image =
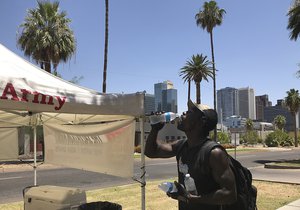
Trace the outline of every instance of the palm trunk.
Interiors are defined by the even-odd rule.
[[[188,84],[188,100],[190,100],[190,93],[191,85],[191,81],[189,79]]]
[[[51,73],[51,66],[50,61],[45,61],[44,65],[45,67],[45,71],[48,71],[46,72]]]
[[[294,118],[294,129],[295,143],[295,147],[298,147],[298,132],[296,122],[297,120],[296,119],[297,113],[295,113],[293,114]]]
[[[213,89],[214,105],[214,109],[216,112],[216,76],[215,63],[214,54],[213,37],[213,31],[211,31],[210,34],[211,50],[212,55],[212,59],[213,75]],[[215,128],[214,131],[214,140],[217,141],[217,128]]]
[[[197,103],[197,104],[201,104],[201,99],[200,86],[200,82],[196,82],[196,97],[197,101],[196,99]]]
[[[105,93],[106,93],[106,83],[107,67],[107,62],[108,46],[108,19],[109,5],[109,1],[107,0],[105,0],[105,9],[106,7],[105,16],[105,40],[104,57],[104,64],[103,75],[103,79],[102,92]]]

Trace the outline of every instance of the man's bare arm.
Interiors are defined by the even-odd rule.
[[[172,157],[176,155],[173,149],[172,145],[178,141],[176,141],[171,144],[165,143],[161,143],[157,138],[159,130],[165,125],[161,123],[159,124],[152,125],[152,128],[150,132],[146,141],[145,150],[145,155],[150,158],[167,158]]]
[[[235,203],[237,195],[236,192],[236,188],[235,177],[233,172],[230,167],[228,157],[226,153],[220,148],[216,148],[211,151],[209,163],[214,180],[219,184],[220,188],[214,192],[206,195],[202,195],[196,196],[190,195],[188,200],[191,202],[196,202],[217,205]]]

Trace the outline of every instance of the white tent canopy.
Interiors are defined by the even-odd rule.
[[[134,130],[134,117],[144,118],[144,93],[122,94],[101,94],[89,89],[81,87],[69,82],[63,80],[48,73],[13,53],[4,46],[0,44],[0,128],[8,128],[15,129],[20,126],[32,126],[34,130],[34,152],[36,153],[36,125],[45,125],[44,137],[45,143],[46,157],[45,162],[49,159],[51,163],[56,163],[61,160],[57,157],[64,158],[64,161],[74,165],[74,159],[81,159],[81,161],[77,161],[80,167],[88,170],[94,167],[90,165],[83,167],[80,165],[92,159],[93,164],[97,165],[94,159],[100,153],[99,157],[111,156],[108,159],[113,162],[104,164],[104,160],[100,160],[100,165],[103,164],[105,168],[97,171],[120,176],[124,175],[120,171],[124,169],[125,164],[120,161],[130,161],[130,156],[133,160]],[[142,175],[141,179],[142,193],[142,209],[145,209],[145,161],[143,152],[144,144],[143,136],[144,131],[142,122],[140,130],[141,132],[142,155],[141,162]],[[118,172],[111,170],[110,166],[115,165],[122,166]],[[8,141],[1,141],[5,144],[0,145],[3,151],[5,145],[10,146],[17,146],[14,144],[9,145]],[[94,156],[86,157],[77,156],[79,151],[88,155],[94,154]],[[36,186],[36,156],[34,162],[34,173],[35,179],[34,183]],[[107,150],[110,150],[114,153],[120,151],[119,155],[110,156]],[[14,139],[13,130],[10,135],[10,139]],[[67,151],[66,157],[62,151]],[[109,141],[110,145],[103,145]],[[130,169],[133,169],[133,161]],[[85,141],[80,148],[82,141]],[[129,144],[132,147],[125,147]],[[125,173],[126,177],[130,174]]]
[[[63,80],[42,70],[16,55],[0,44],[0,109],[39,112],[67,113],[84,114],[126,115],[137,116],[143,115],[144,111],[143,106],[143,94],[139,93],[129,94],[100,94],[95,91],[84,88]]]
[[[84,125],[106,123],[131,119],[133,121],[134,117],[139,117],[143,115],[144,111],[144,93],[122,94],[101,94],[89,89],[81,87],[69,82],[63,80],[48,73],[20,57],[15,54],[0,44],[0,128],[15,127],[26,125],[39,125],[43,124],[66,125]]]

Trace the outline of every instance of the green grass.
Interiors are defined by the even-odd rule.
[[[236,151],[236,152],[252,152],[261,151],[261,149],[257,149],[253,148],[254,149],[250,148],[238,148]],[[234,149],[227,149],[225,150],[229,153],[234,153],[235,151]]]
[[[257,187],[258,191],[258,195],[257,204],[259,210],[267,210],[276,209],[293,201],[300,198],[300,185],[287,184],[266,182],[260,181],[254,181],[253,184]],[[141,209],[141,188],[139,184],[133,184],[131,185],[121,186],[89,191],[87,191],[87,202],[100,201],[107,201],[120,204],[123,208],[123,210],[136,210]],[[146,187],[146,210],[178,210],[177,201],[173,200],[166,196],[164,192],[160,190],[157,186],[161,181],[148,181]],[[23,202],[15,202],[17,203],[0,204],[0,210],[23,210]]]

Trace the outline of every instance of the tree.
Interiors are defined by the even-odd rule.
[[[247,131],[252,131],[254,127],[253,122],[251,119],[247,119],[246,122],[245,126]]]
[[[211,63],[208,59],[207,61],[207,56],[205,56],[197,54],[197,56],[193,55],[192,58],[187,61],[185,66],[181,68],[180,74],[186,83],[186,81],[188,81],[190,86],[190,81],[194,81],[196,85],[196,100],[199,105],[201,102],[201,95],[200,84],[203,79],[207,81],[210,76],[212,79],[212,70]]]
[[[289,38],[292,40],[296,41],[300,34],[300,0],[294,0],[293,4],[290,8],[287,14],[288,18],[289,16],[287,29],[290,30]],[[300,78],[300,70],[298,70],[295,77]],[[298,66],[299,67],[300,67],[299,63]]]
[[[300,100],[299,91],[294,89],[290,89],[287,93],[288,94],[285,98],[285,104],[288,108],[293,117],[294,121],[294,127],[295,143],[295,147],[298,147],[298,134],[296,122],[297,121],[296,119],[299,109],[300,104]]]
[[[24,22],[19,26],[22,30],[17,36],[17,45],[23,50],[25,55],[33,59],[39,64],[41,68],[51,73],[51,64],[55,72],[60,61],[67,62],[75,52],[76,48],[76,44],[73,32],[69,27],[70,19],[66,17],[66,11],[59,12],[59,2],[37,1],[38,5],[36,9],[29,9]]]
[[[282,115],[278,115],[274,118],[274,122],[273,122],[277,129],[281,130],[282,132],[286,123],[286,118]]]
[[[105,11],[105,39],[104,56],[104,62],[103,75],[103,79],[102,92],[105,93],[106,93],[106,85],[107,69],[107,64],[108,48],[108,23],[109,7],[109,0],[105,0],[105,6],[106,10]]]
[[[289,16],[287,29],[290,30],[290,40],[298,41],[297,40],[298,36],[299,38],[300,30],[300,2],[299,0],[295,0],[293,4],[289,10],[287,14],[287,16]]]
[[[216,109],[216,73],[214,53],[213,36],[213,29],[217,26],[222,24],[223,17],[226,12],[225,10],[218,7],[216,2],[212,0],[213,1],[205,2],[204,3],[202,12],[201,10],[197,13],[195,17],[197,26],[200,26],[203,30],[207,29],[206,30],[210,35],[210,41],[212,58],[213,76],[213,86],[214,106],[215,111]],[[215,128],[214,132],[216,138],[217,135],[217,130]]]

